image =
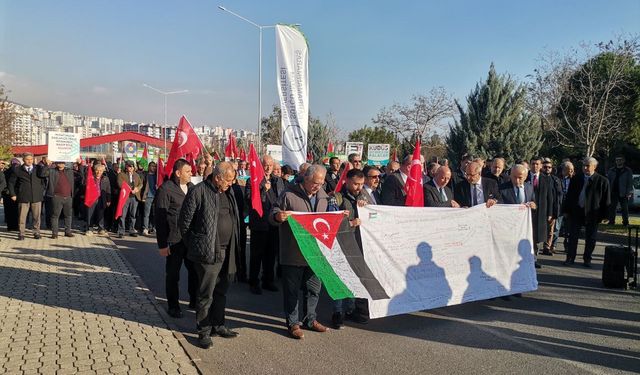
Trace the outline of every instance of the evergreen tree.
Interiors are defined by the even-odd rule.
[[[446,139],[449,159],[456,163],[463,154],[467,153],[477,157],[487,158],[500,156],[505,158],[509,162],[519,159],[528,160],[539,152],[542,145],[542,130],[536,117],[532,115],[525,110],[526,91],[524,86],[518,84],[507,75],[498,75],[492,63],[486,80],[483,84],[478,83],[475,88],[468,96],[466,110],[457,100],[456,105],[460,115],[460,121],[455,120],[454,125],[450,126],[450,132]]]

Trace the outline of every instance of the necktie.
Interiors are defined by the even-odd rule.
[[[584,183],[583,186],[579,195],[579,201],[578,203],[579,207],[583,208],[585,207],[586,195],[586,189],[590,180],[588,177],[585,177]]]
[[[27,167],[27,170],[29,174],[31,174],[32,168],[33,167]]]
[[[539,176],[535,175],[533,177],[533,184],[534,188],[537,188],[538,186],[538,177]]]
[[[440,190],[440,195],[442,202],[446,202],[447,200],[447,196],[445,192],[443,187],[438,189]]]
[[[521,202],[520,191],[520,187],[516,187],[516,202],[519,203],[523,203]]]
[[[472,202],[473,206],[476,206],[478,203],[477,189],[477,185],[475,184],[473,184],[473,193]]]

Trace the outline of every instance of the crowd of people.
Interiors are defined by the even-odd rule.
[[[33,154],[25,154],[21,160],[13,159],[0,175],[0,185],[8,231],[18,231],[18,240],[25,239],[27,222],[31,222],[34,239],[41,239],[41,221],[49,228],[53,239],[59,237],[59,219],[64,219],[64,235],[73,237],[72,220],[81,220],[83,235],[107,235],[109,231],[118,236],[156,236],[160,256],[166,257],[166,291],[169,315],[175,318],[184,317],[179,302],[179,276],[183,263],[188,272],[189,309],[195,309],[199,345],[206,349],[212,345],[211,336],[231,338],[239,334],[225,326],[226,294],[231,280],[246,282],[252,294],[282,291],[284,315],[290,337],[303,339],[304,329],[325,333],[328,329],[317,320],[316,311],[322,284],[302,255],[287,221],[292,212],[342,211],[361,251],[358,208],[367,205],[405,206],[406,194],[405,187],[412,163],[410,154],[400,162],[394,161],[383,167],[365,165],[360,155],[351,153],[345,163],[333,156],[327,165],[303,164],[295,171],[287,165],[281,166],[268,155],[261,157],[263,176],[251,176],[245,161],[215,162],[208,156],[195,165],[183,159],[176,161],[167,179],[159,177],[156,163],[150,162],[146,171],[127,160],[122,171],[120,163],[77,162],[70,168],[63,162],[52,162],[44,156],[36,165]],[[628,202],[633,191],[631,170],[624,165],[624,158],[616,157],[616,165],[603,175],[596,172],[598,161],[590,157],[580,161],[580,169],[567,159],[556,167],[551,159],[538,157],[516,161],[509,167],[502,157],[486,160],[464,154],[454,171],[447,160],[434,160],[423,164],[424,206],[462,208],[480,205],[524,204],[532,211],[534,254],[554,255],[561,236],[566,257],[564,264],[570,267],[575,262],[581,227],[585,229],[584,266],[590,267],[600,222],[615,223],[617,204],[622,207],[623,224],[628,225]],[[368,321],[367,300],[334,300],[331,323],[334,328],[342,328],[345,319],[362,324]],[[95,184],[100,196],[87,207],[84,196],[87,184]],[[253,207],[251,178],[256,180],[262,208]],[[115,207],[124,199],[121,217],[115,220]]]

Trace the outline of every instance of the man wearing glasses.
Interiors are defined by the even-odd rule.
[[[353,153],[348,156],[348,161],[352,164],[353,168],[361,170],[363,169],[363,164],[361,155],[360,155],[356,153]]]
[[[380,178],[381,172],[377,167],[368,165],[364,167],[363,171],[365,175],[365,183],[363,189],[362,195],[365,197],[368,204],[377,204],[381,203],[381,196],[379,191],[380,183]]]

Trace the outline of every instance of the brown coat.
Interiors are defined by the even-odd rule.
[[[124,172],[118,173],[117,183],[118,181],[118,187],[122,188],[123,184],[128,183],[132,190],[137,187],[139,191],[134,194],[138,201],[142,201],[141,197],[141,193],[143,182],[139,175],[135,172],[133,172],[133,184],[129,183],[129,178],[128,173]]]
[[[309,266],[302,255],[288,222],[280,223],[275,220],[275,215],[282,211],[315,212],[326,212],[328,207],[328,196],[321,188],[316,195],[316,203],[315,207],[312,206],[307,194],[300,183],[287,187],[279,196],[276,204],[269,213],[269,221],[272,225],[279,226],[279,244],[280,264],[291,266]]]

